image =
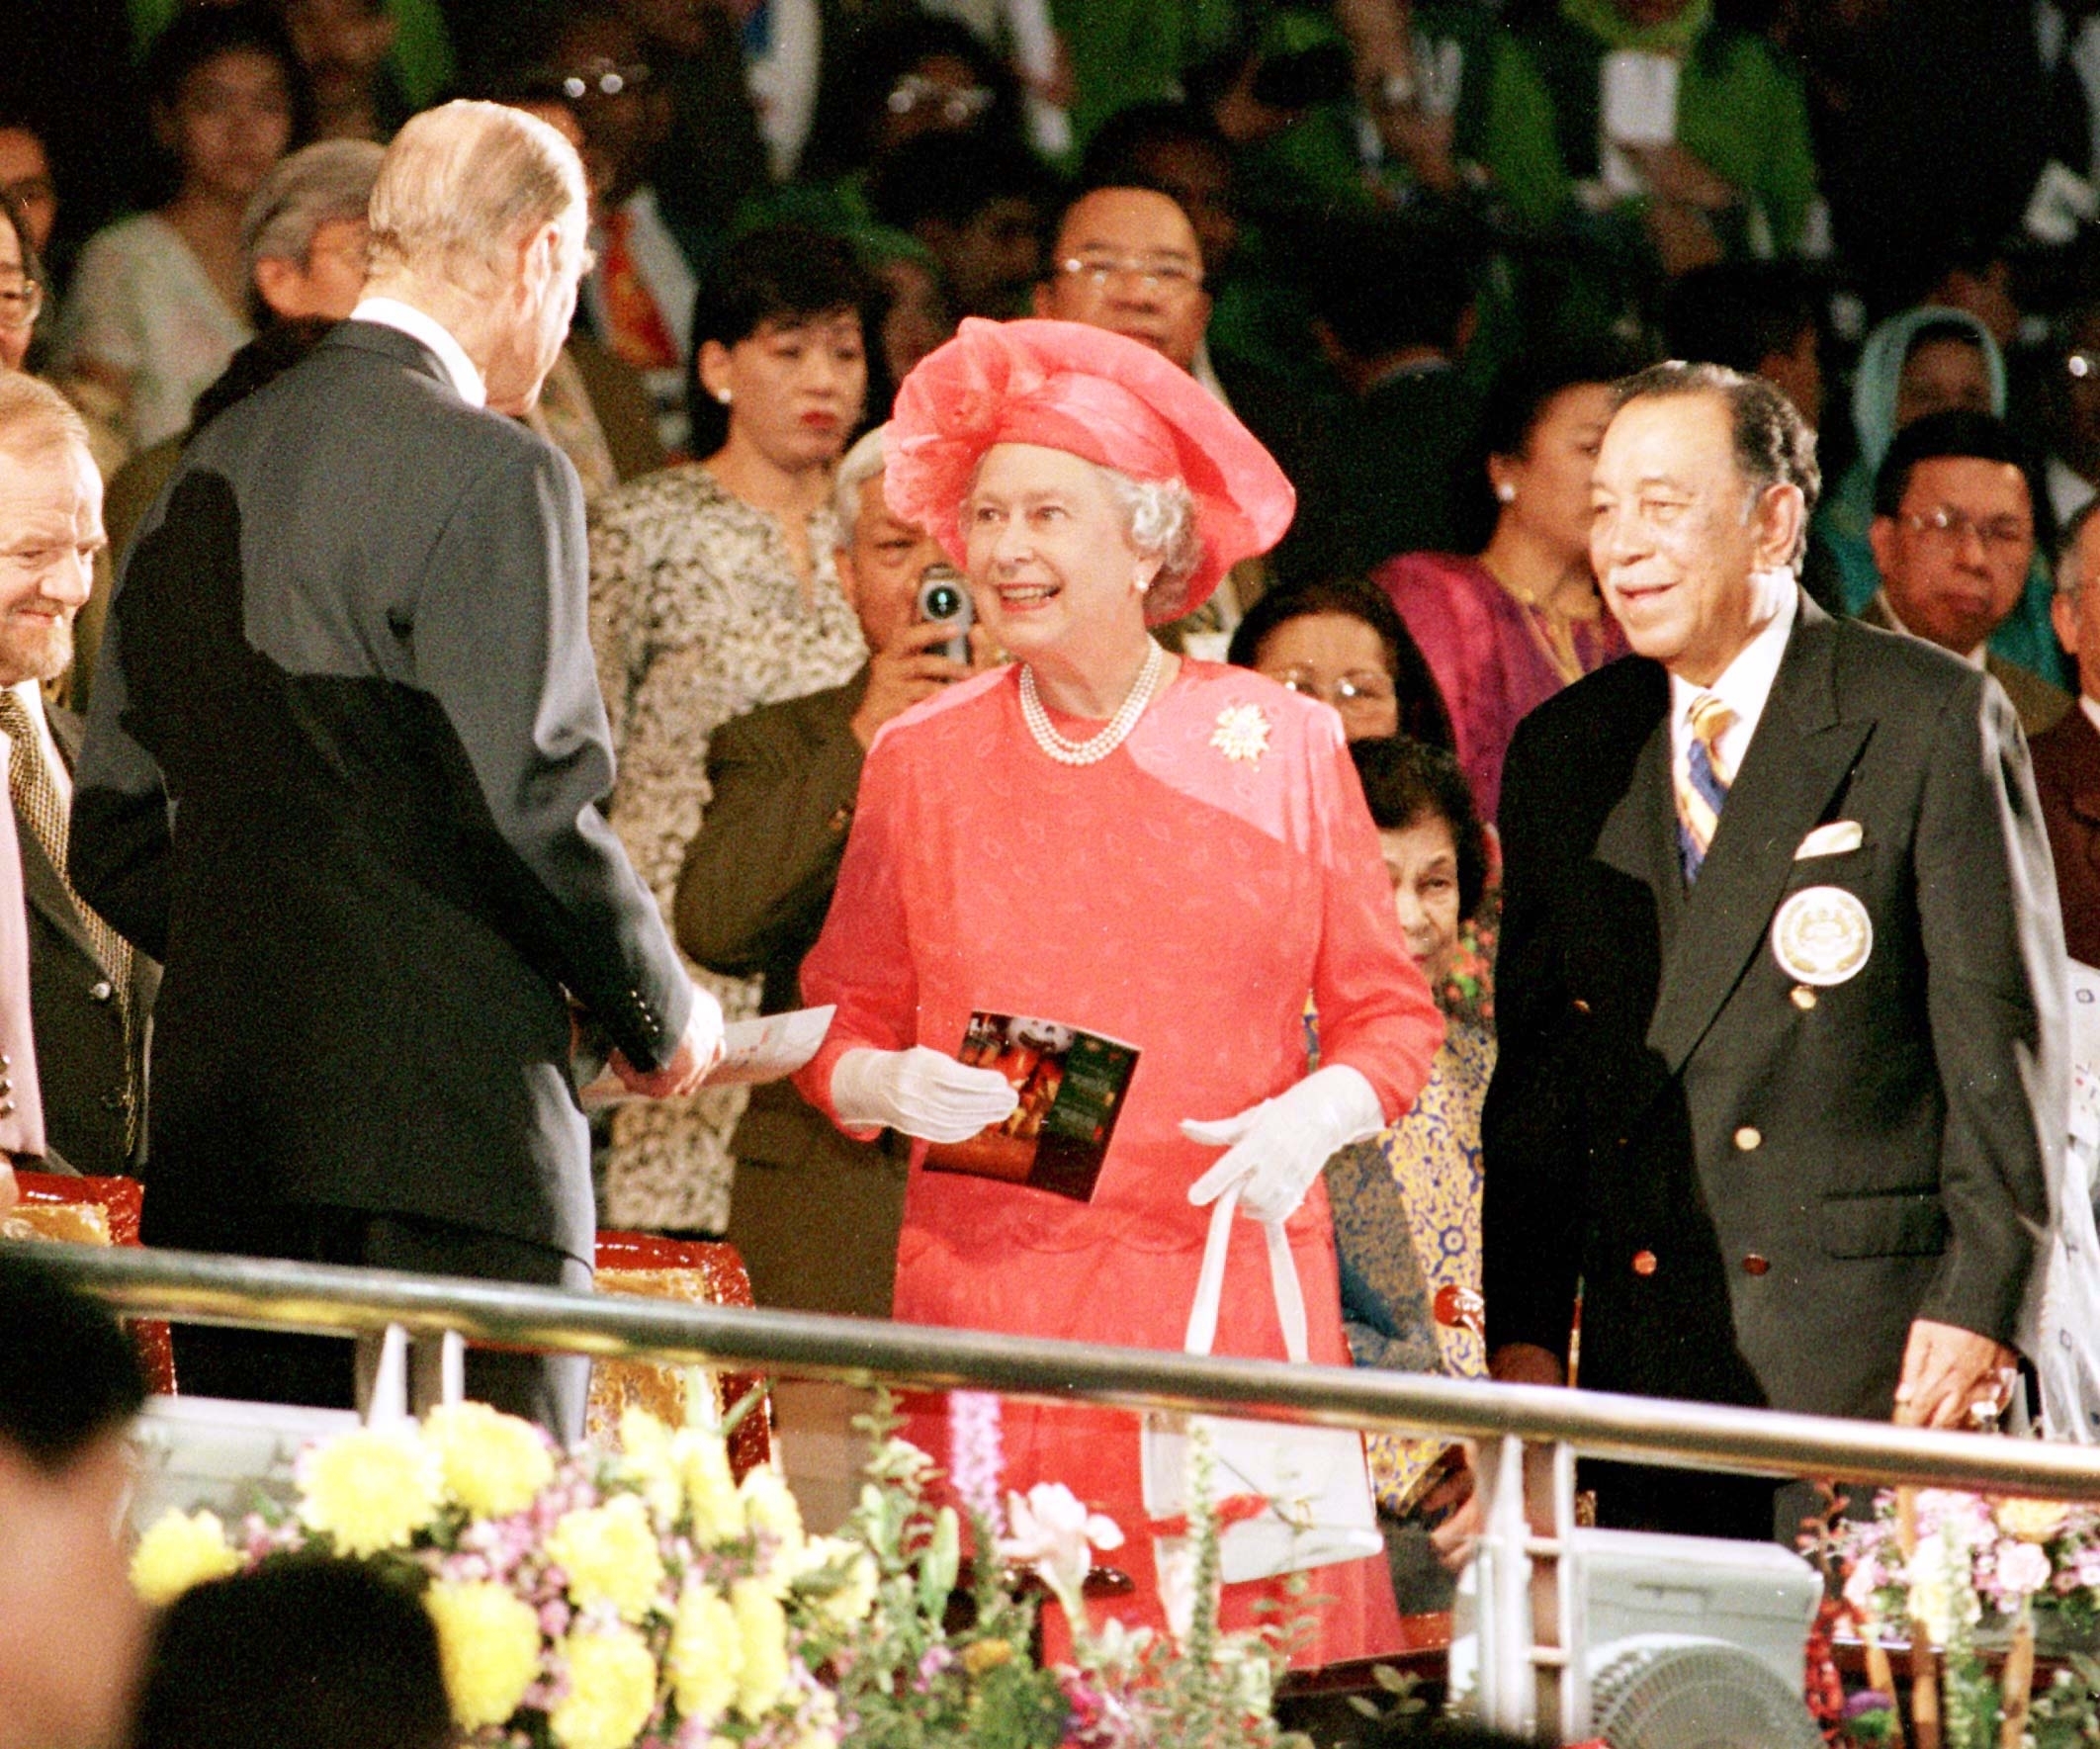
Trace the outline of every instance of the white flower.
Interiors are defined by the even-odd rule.
[[[1911,1613],[1937,1644],[1946,1646],[1958,1621],[1973,1624],[1980,1617],[1980,1607],[1969,1579],[1967,1549],[1956,1544],[1950,1534],[1922,1537],[1905,1570]]]
[[[1092,1563],[1091,1548],[1109,1550],[1120,1546],[1125,1538],[1113,1521],[1090,1511],[1064,1484],[1037,1483],[1025,1497],[1008,1494],[1009,1535],[997,1544],[1002,1557],[1029,1563],[1068,1609],[1079,1596]]]
[[[2040,1590],[2048,1584],[2052,1575],[2051,1561],[2045,1550],[2034,1543],[2022,1540],[2000,1543],[1996,1565],[1997,1586],[2002,1593],[2026,1596]]]

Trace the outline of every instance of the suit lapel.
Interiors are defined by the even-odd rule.
[[[1818,822],[1873,728],[1872,720],[1840,721],[1835,691],[1836,627],[1804,597],[1766,706],[1729,794],[1701,875],[1685,898],[1682,923],[1668,956],[1647,1042],[1674,1075],[1697,1047],[1757,950],[1786,887],[1800,839]]]
[[[1631,782],[1607,819],[1596,845],[1596,860],[1648,886],[1654,894],[1661,930],[1660,952],[1667,963],[1685,908],[1686,892],[1677,835],[1677,816],[1671,778],[1671,749],[1667,683],[1665,679],[1658,712],[1636,761]]]

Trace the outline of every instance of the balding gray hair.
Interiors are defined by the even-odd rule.
[[[379,144],[368,140],[334,139],[311,144],[279,161],[263,180],[243,212],[240,245],[249,279],[260,259],[282,259],[307,266],[314,235],[323,224],[346,219],[364,220],[385,152]]]
[[[2057,537],[2053,557],[2053,578],[2056,594],[2075,597],[2083,581],[2079,574],[2078,552],[2081,539],[2088,526],[2100,515],[2100,495],[2090,499],[2068,519]]]
[[[370,202],[372,275],[403,273],[484,296],[500,281],[508,252],[540,227],[585,210],[587,197],[583,168],[575,149],[548,123],[515,108],[481,101],[456,100],[412,117],[386,150]]]
[[[19,372],[0,371],[0,451],[19,460],[39,458],[64,446],[77,446],[83,454],[91,454],[90,436],[81,417],[63,395],[43,381]]]
[[[886,436],[889,425],[883,424],[866,431],[849,449],[837,467],[833,481],[832,502],[838,528],[838,541],[842,547],[851,545],[861,507],[863,486],[883,472],[886,466]]]

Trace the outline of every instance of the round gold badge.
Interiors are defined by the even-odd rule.
[[[1839,985],[1856,975],[1870,959],[1873,942],[1872,922],[1865,906],[1854,894],[1835,886],[1818,886],[1794,893],[1779,910],[1772,928],[1772,945],[1776,960],[1789,977],[1803,985],[1826,987]]]

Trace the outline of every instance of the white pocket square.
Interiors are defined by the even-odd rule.
[[[1815,828],[1801,841],[1794,853],[1794,861],[1841,853],[1857,849],[1862,845],[1864,836],[1862,826],[1857,821],[1841,820]]]

